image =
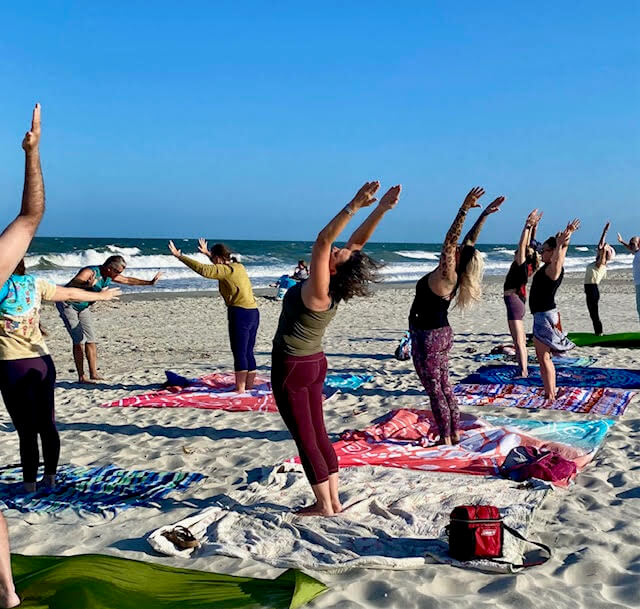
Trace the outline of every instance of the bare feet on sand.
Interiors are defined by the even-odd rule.
[[[294,512],[296,516],[320,516],[329,517],[335,514],[333,507],[327,508],[322,508],[317,502],[313,504],[299,509]]]

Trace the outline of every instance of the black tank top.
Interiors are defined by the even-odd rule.
[[[514,260],[511,265],[505,278],[503,291],[514,290],[524,300],[526,300],[526,288],[528,281],[528,265],[526,261],[520,265]]]
[[[431,272],[420,279],[416,285],[416,294],[410,311],[409,322],[410,327],[422,330],[430,330],[449,326],[447,311],[450,305],[450,300],[437,295],[429,287],[428,280]]]
[[[530,309],[532,314],[544,312],[552,310],[556,308],[555,295],[562,282],[564,275],[564,267],[558,279],[554,280],[548,277],[545,271],[548,265],[544,265],[536,273],[533,278],[531,286],[529,299]]]

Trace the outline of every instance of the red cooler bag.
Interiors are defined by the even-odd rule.
[[[450,523],[447,529],[449,537],[449,552],[452,557],[461,561],[467,561],[475,559],[489,559],[518,568],[529,567],[542,564],[548,560],[551,555],[551,551],[549,547],[541,543],[525,539],[519,532],[504,524],[498,508],[490,505],[469,505],[455,507],[450,516]],[[541,560],[516,565],[505,561],[495,560],[503,557],[503,547],[505,531],[522,540],[537,546],[547,552],[548,556]]]

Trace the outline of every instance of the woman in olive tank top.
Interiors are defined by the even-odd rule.
[[[559,328],[559,315],[555,301],[555,295],[562,281],[564,274],[563,266],[571,235],[580,227],[580,221],[576,219],[567,225],[566,229],[557,235],[546,240],[543,244],[541,255],[544,265],[537,271],[532,280],[529,299],[530,310],[534,318],[533,328],[534,344],[543,382],[545,393],[545,400],[553,402],[556,396],[556,376],[555,367],[552,360],[552,353],[562,353],[576,347]]]
[[[335,315],[340,301],[369,294],[369,284],[377,278],[378,264],[361,251],[385,213],[397,204],[401,189],[400,185],[390,188],[363,223],[353,234],[343,249],[332,245],[354,214],[360,209],[372,205],[380,185],[378,181],[365,183],[349,204],[344,207],[319,234],[313,246],[309,278],[288,290],[285,296],[277,330],[273,342],[271,381],[275,400],[280,413],[296,444],[305,473],[314,493],[316,502],[297,511],[298,515],[315,515],[330,516],[342,510],[338,494],[338,461],[325,427],[322,405],[322,391],[327,370],[327,361],[322,349],[322,339],[326,328]]]

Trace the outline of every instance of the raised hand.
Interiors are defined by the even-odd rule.
[[[500,207],[507,198],[504,196],[498,196],[493,202],[488,205],[484,211],[484,214],[487,215],[498,212],[500,209]]]
[[[361,187],[352,200],[349,205],[355,210],[372,205],[376,200],[375,195],[380,186],[379,181],[374,181],[372,182],[367,182]]]
[[[41,133],[41,109],[40,104],[37,103],[33,111],[31,129],[26,133],[22,143],[22,147],[26,152],[30,152],[36,150],[39,144]]]
[[[155,274],[155,276],[151,279],[150,284],[151,285],[155,285],[157,281],[161,278],[162,274],[162,272],[159,272]]]
[[[526,220],[525,225],[532,227],[536,225],[539,220],[538,211],[537,207],[536,209],[532,210],[528,216]]]
[[[117,300],[121,294],[121,288],[105,288],[101,290],[100,295],[102,300]]]
[[[481,206],[476,201],[485,194],[485,190],[480,187],[473,187],[470,191],[465,198],[462,206],[466,209],[476,208]]]
[[[581,224],[580,220],[576,218],[577,219],[575,219],[568,223],[566,230],[572,232],[570,233],[574,232],[579,229],[579,228]]]
[[[621,244],[626,245],[623,238],[619,232],[617,234],[617,239]]]
[[[198,243],[198,251],[208,257],[210,254],[207,241],[203,238],[199,238]]]
[[[180,257],[182,254],[181,250],[177,249],[175,245],[171,239],[168,243],[168,247],[172,255],[176,257]]]
[[[379,207],[387,211],[395,207],[398,202],[400,194],[402,189],[401,185],[397,185],[392,187],[384,194],[379,203]]]

